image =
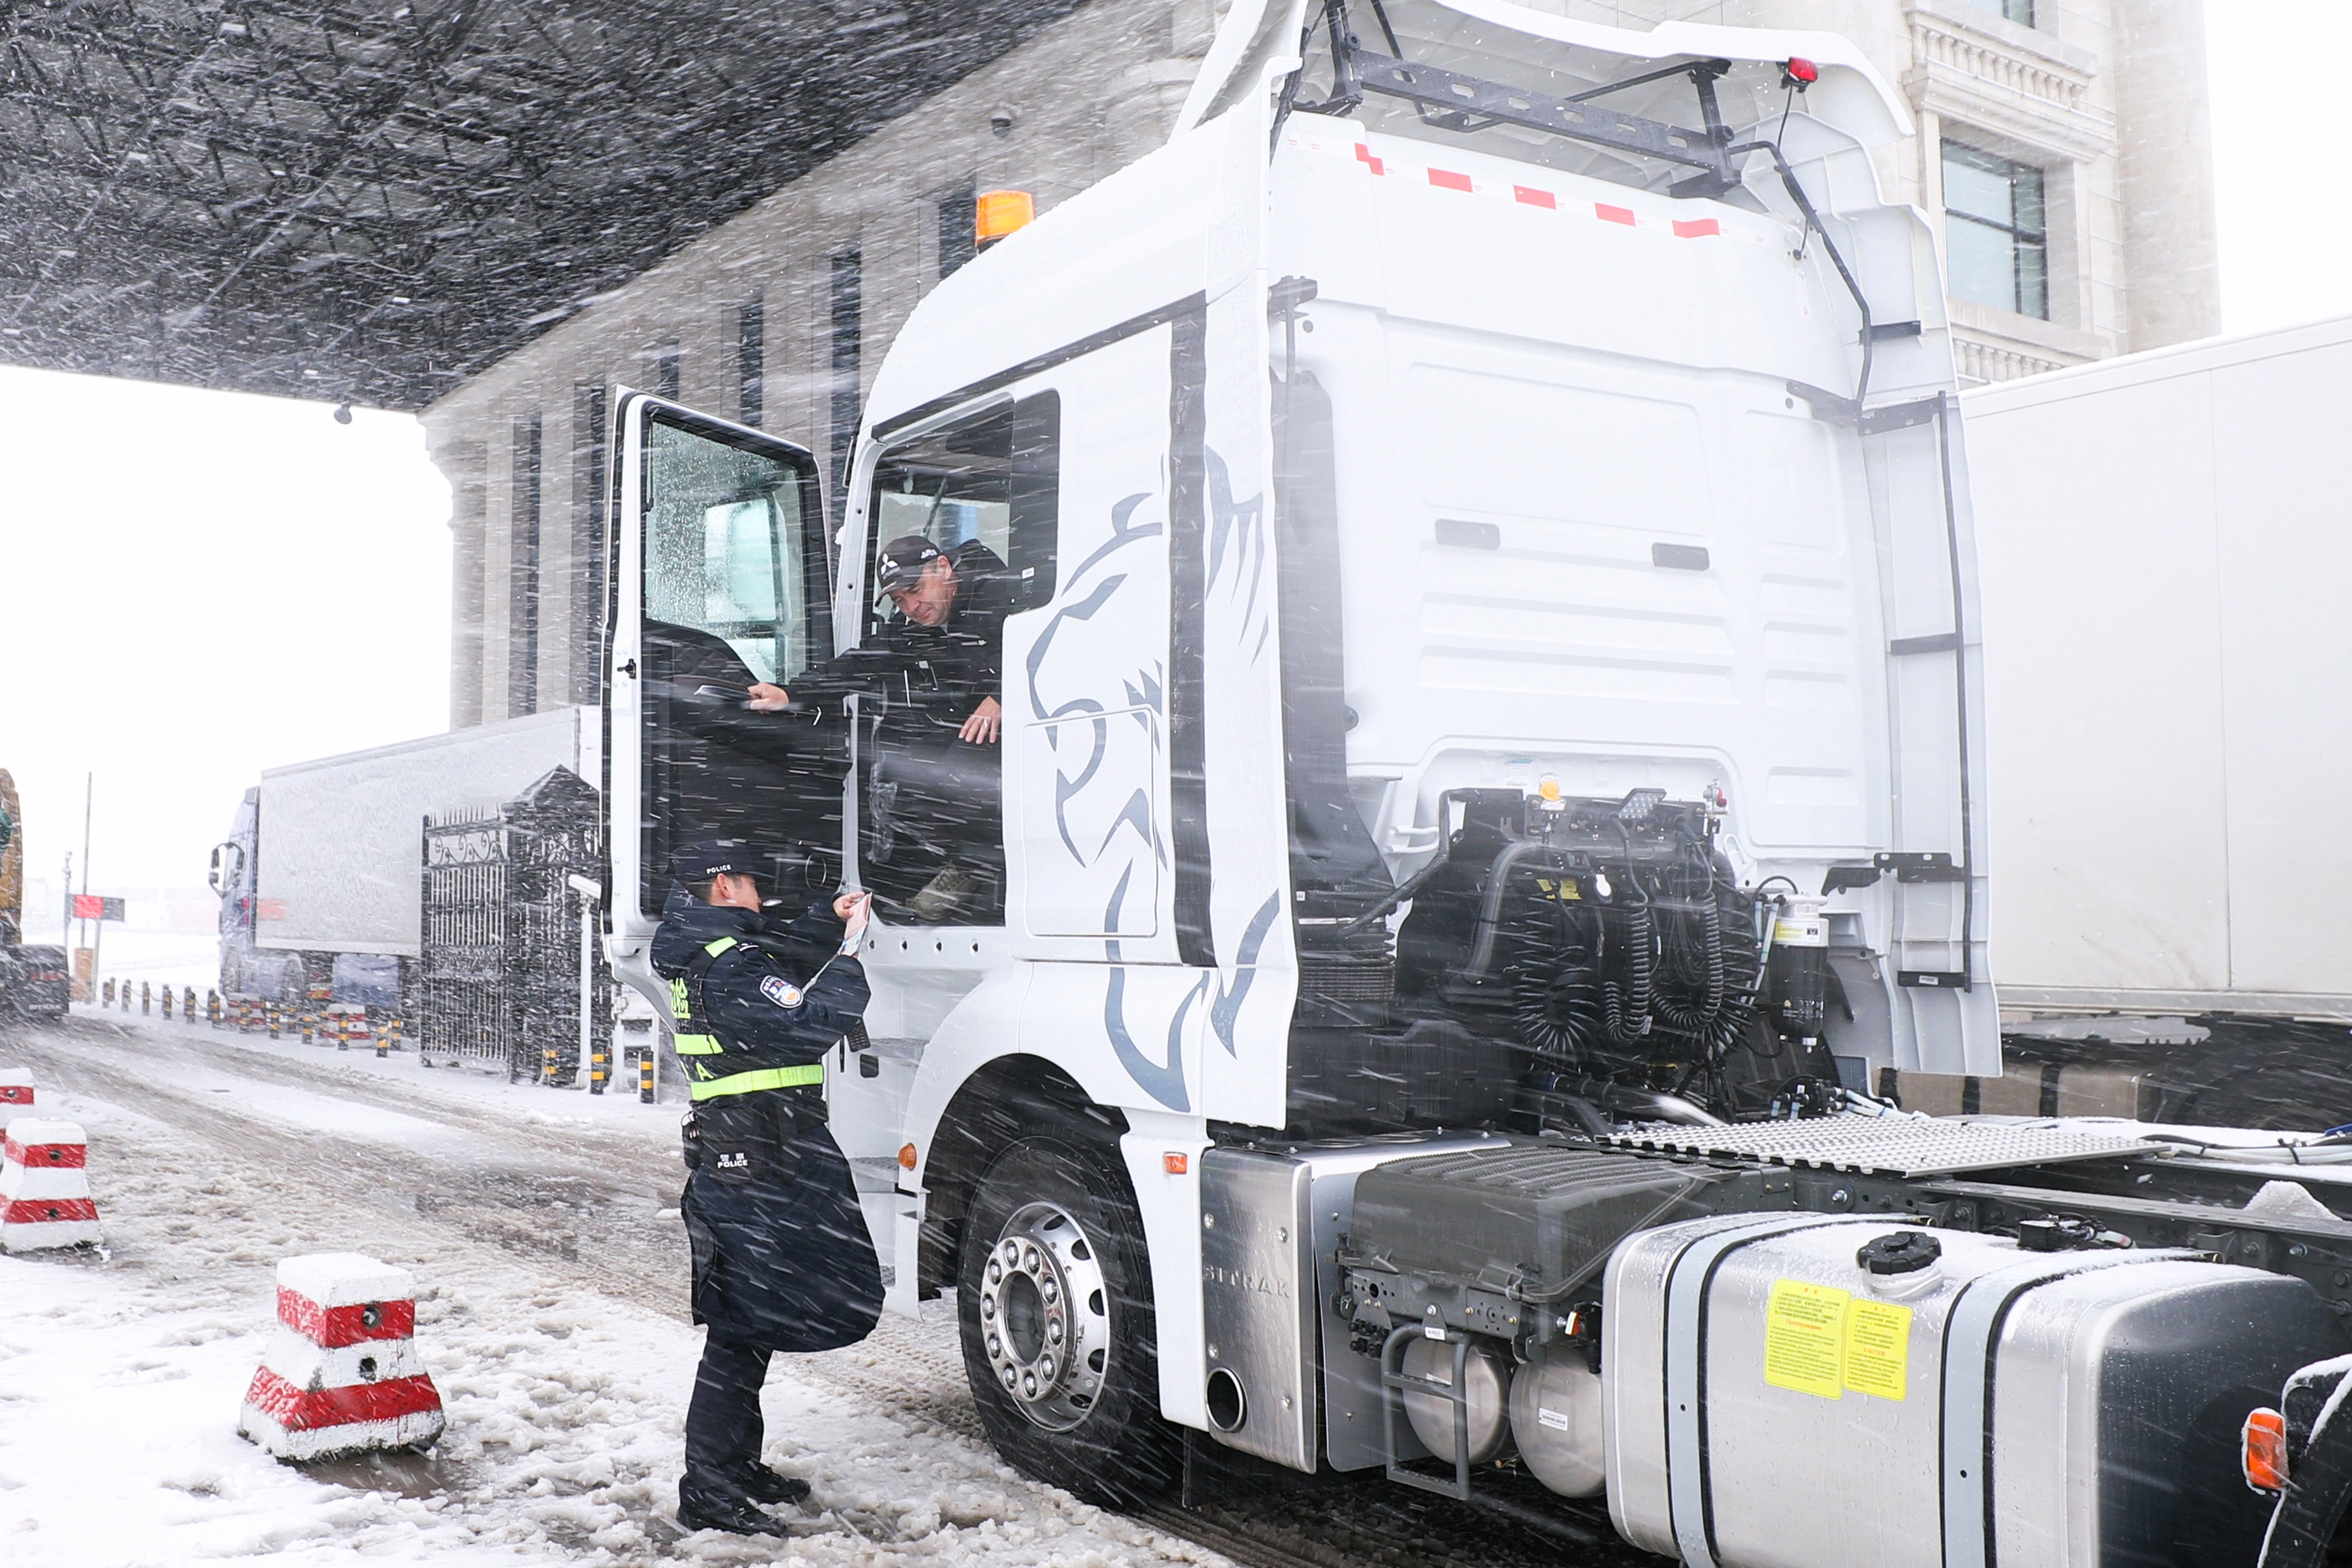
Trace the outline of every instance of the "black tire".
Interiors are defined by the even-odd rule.
[[[1157,1501],[1172,1490],[1181,1476],[1181,1432],[1160,1414],[1155,1314],[1143,1228],[1129,1182],[1114,1153],[1031,1137],[1008,1145],[982,1176],[965,1220],[957,1274],[962,1345],[968,1378],[983,1426],[1001,1455],[1024,1475],[1103,1507],[1136,1507]],[[1034,1363],[1006,1379],[1007,1357],[991,1350],[992,1334],[1008,1345],[1015,1339],[1016,1286],[1025,1297],[1034,1348],[1045,1355],[1041,1284],[1079,1280],[1085,1300],[1066,1300],[1059,1322],[1083,1352],[1058,1369],[1062,1394],[1043,1398],[1005,1386],[1034,1371]],[[1039,1233],[1037,1215],[1060,1245],[1082,1260],[1030,1271],[1029,1285],[988,1275],[1010,1228],[1016,1242]],[[1075,1244],[1051,1218],[1057,1209],[1080,1233]],[[1108,1336],[1098,1347],[1080,1336]]]

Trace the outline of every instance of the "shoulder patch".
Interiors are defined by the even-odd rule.
[[[772,975],[762,979],[760,985],[761,993],[777,1006],[787,1009],[797,1009],[803,1004],[804,996],[801,989],[781,977]]]

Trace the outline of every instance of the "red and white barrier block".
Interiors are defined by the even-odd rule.
[[[238,1431],[280,1459],[302,1461],[366,1450],[428,1447],[446,1426],[441,1400],[414,1346],[415,1284],[410,1273],[362,1255],[343,1253],[301,1257],[281,1260],[277,1274],[278,1328],[245,1399]]]
[[[0,1068],[0,1128],[5,1128],[13,1118],[29,1114],[35,1110],[36,1089],[33,1075],[28,1068]]]
[[[0,1140],[0,1249],[12,1253],[91,1244],[101,1239],[97,1212],[87,1181],[87,1139],[83,1128],[70,1121],[20,1115],[12,1118]]]

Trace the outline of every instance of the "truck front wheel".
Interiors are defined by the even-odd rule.
[[[1154,1310],[1142,1225],[1128,1180],[1113,1156],[1034,1137],[1007,1146],[982,1177],[965,1221],[958,1272],[958,1297],[966,1373],[984,1426],[1002,1455],[1024,1474],[1099,1505],[1116,1507],[1153,1501],[1173,1488],[1181,1458],[1178,1430],[1159,1414]]]

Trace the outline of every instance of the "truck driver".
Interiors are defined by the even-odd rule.
[[[909,534],[889,542],[877,557],[877,588],[898,611],[859,647],[814,665],[795,682],[802,701],[856,691],[883,697],[890,706],[874,742],[877,760],[868,806],[880,821],[867,825],[886,839],[939,835],[938,858],[948,862],[906,902],[919,919],[938,920],[971,910],[977,886],[1000,854],[1000,759],[980,748],[996,745],[1002,731],[1003,622],[1017,606],[1017,586],[1003,561],[976,539],[945,551],[924,536]],[[793,691],[763,681],[749,688],[753,711],[778,712],[796,700]],[[976,877],[956,862],[973,861]]]

